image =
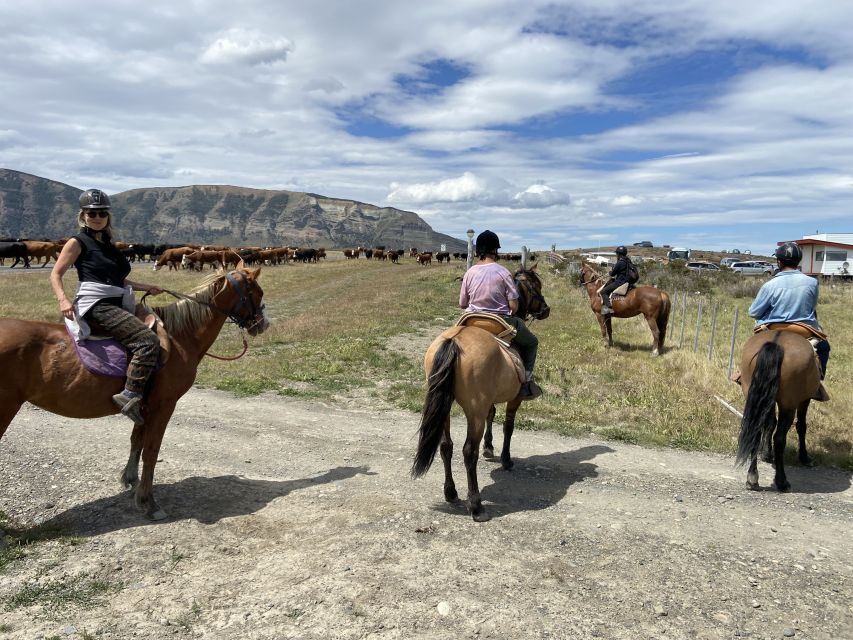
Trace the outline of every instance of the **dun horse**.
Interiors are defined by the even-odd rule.
[[[806,448],[806,416],[810,402],[820,386],[820,370],[811,344],[803,337],[792,332],[771,330],[758,333],[749,339],[743,349],[741,365],[741,385],[746,400],[736,458],[738,466],[750,460],[747,476],[747,488],[758,489],[757,455],[760,448],[764,453],[764,458],[775,463],[775,488],[783,492],[791,489],[784,470],[784,453],[787,435],[796,415],[796,426],[799,443],[799,461],[806,466],[813,464]]]
[[[143,411],[144,425],[132,427],[128,462],[120,477],[124,486],[134,491],[136,505],[154,520],[165,518],[167,514],[158,507],[153,495],[154,470],[165,429],[179,399],[193,384],[200,361],[217,337],[226,319],[230,319],[251,335],[257,335],[268,327],[263,301],[263,291],[256,281],[260,270],[246,271],[241,266],[236,271],[211,276],[189,296],[171,305],[153,308],[163,321],[171,339],[170,355],[164,366],[152,376]],[[0,322],[0,438],[25,401],[56,414],[76,418],[96,418],[119,413],[110,397],[123,388],[124,379],[93,375],[81,365],[71,338],[62,324],[2,318]],[[140,456],[143,462],[141,483],[138,474]]]
[[[484,456],[493,456],[491,432],[496,403],[507,403],[501,461],[504,469],[511,469],[510,443],[516,414],[521,401],[518,397],[521,384],[514,365],[491,333],[475,326],[457,326],[444,331],[431,345],[425,354],[424,365],[428,385],[420,428],[419,442],[412,469],[412,477],[420,477],[428,471],[439,447],[445,470],[444,495],[446,501],[455,502],[458,498],[450,467],[453,447],[450,431],[450,411],[454,400],[463,408],[467,421],[467,436],[462,450],[468,483],[468,508],[474,520],[481,522],[490,519],[482,505],[476,470],[479,444],[486,432]],[[551,311],[541,294],[542,283],[535,271],[521,269],[514,276],[519,292],[519,308],[515,315],[524,318],[546,319]]]
[[[581,268],[580,285],[585,287],[590,299],[590,306],[595,314],[608,347],[613,346],[611,317],[628,318],[643,314],[652,333],[653,339],[652,355],[658,356],[663,350],[671,305],[669,296],[665,291],[649,286],[640,286],[630,290],[623,298],[611,296],[611,306],[613,314],[601,315],[601,297],[598,291],[606,282],[605,278],[592,269],[589,265],[583,264]]]

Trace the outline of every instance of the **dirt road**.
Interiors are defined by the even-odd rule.
[[[20,524],[55,524],[79,540],[58,539],[29,546],[29,555],[0,570],[0,638],[596,638],[853,638],[853,492],[850,474],[832,469],[789,467],[794,493],[748,492],[730,457],[648,449],[617,443],[520,430],[513,439],[516,469],[506,473],[495,460],[479,460],[479,476],[492,521],[476,525],[461,506],[443,503],[440,461],[421,481],[408,478],[419,416],[349,403],[331,406],[268,396],[246,400],[207,390],[193,390],[180,402],[166,435],[155,482],[156,495],[171,518],[155,524],[141,518],[116,483],[127,454],[129,422],[117,417],[88,422],[64,419],[27,406],[0,442],[0,509]],[[455,420],[455,478],[464,497],[465,479],[461,458],[462,424]],[[761,483],[766,487],[772,479],[772,468],[761,464]]]

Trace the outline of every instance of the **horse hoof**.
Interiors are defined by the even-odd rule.
[[[511,458],[506,460],[502,460],[502,466],[504,470],[510,471],[514,468],[514,463]]]
[[[789,492],[791,487],[790,483],[786,481],[785,482],[781,484],[777,483],[774,483],[776,490],[781,493]]]
[[[452,503],[458,501],[458,492],[453,488],[451,489],[445,489],[444,496],[446,501]]]
[[[758,482],[753,482],[747,481],[746,484],[746,488],[753,491],[757,491],[761,489],[760,488]]]
[[[491,517],[488,512],[482,509],[478,512],[472,513],[472,517],[474,521],[479,522],[485,522],[490,521]]]
[[[494,458],[494,449],[492,448],[488,448],[484,447],[483,450],[483,457],[486,458],[490,458],[488,459]]]
[[[148,516],[151,520],[156,521],[160,521],[168,518],[168,514],[162,509],[158,509],[158,510]]]
[[[804,458],[800,458],[800,462],[801,466],[808,467],[814,467],[815,465],[814,460],[808,456]]]
[[[651,352],[651,355],[655,357],[660,355],[658,350],[656,349]]]

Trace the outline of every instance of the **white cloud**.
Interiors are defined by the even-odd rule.
[[[227,31],[211,43],[204,51],[200,57],[200,61],[207,64],[222,64],[243,63],[251,65],[268,64],[286,60],[288,55],[293,49],[293,44],[287,38],[267,36],[256,30],[235,29]]]
[[[628,206],[641,203],[643,199],[628,195],[622,195],[610,199],[610,204],[617,207]]]
[[[522,192],[517,193],[512,197],[517,206],[525,208],[545,208],[557,205],[567,205],[570,201],[569,195],[555,190],[547,185],[541,184],[534,184]]]

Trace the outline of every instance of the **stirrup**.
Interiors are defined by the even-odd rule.
[[[129,397],[120,392],[111,397],[115,405],[120,408],[121,413],[132,420],[136,426],[140,426],[144,424],[144,419],[141,412],[142,395]]]

